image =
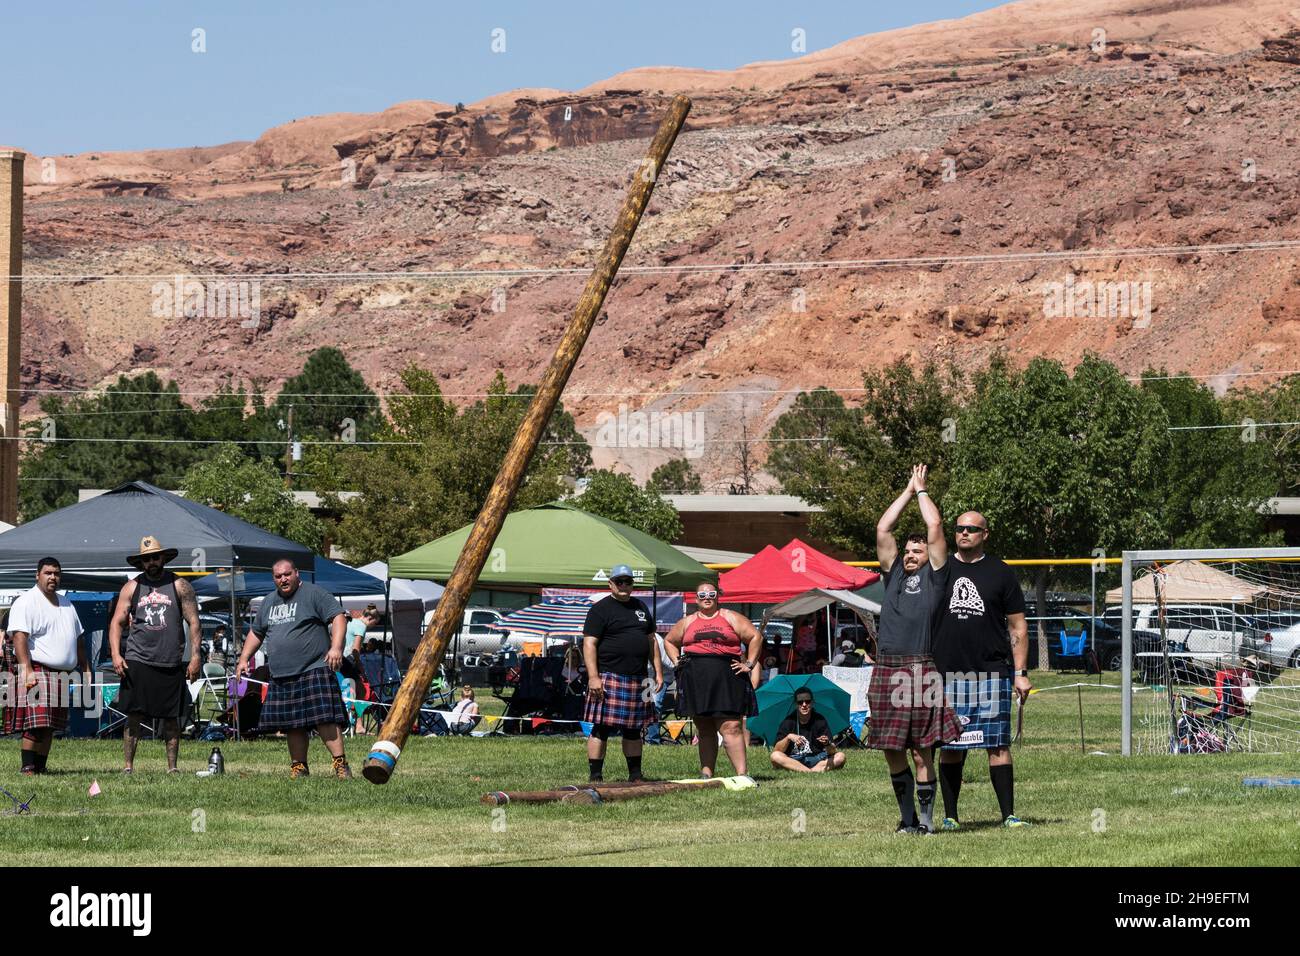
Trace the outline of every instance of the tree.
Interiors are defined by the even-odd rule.
[[[1199,429],[1170,432],[1170,453],[1163,463],[1162,491],[1164,546],[1178,548],[1258,546],[1267,538],[1266,517],[1259,512],[1261,504],[1280,491],[1280,479],[1265,429],[1252,428],[1248,407],[1235,416],[1237,401],[1221,401],[1209,388],[1188,377],[1170,377],[1166,371],[1147,370],[1140,387],[1162,405],[1170,428]]]
[[[682,525],[676,510],[655,491],[639,489],[630,477],[601,469],[593,471],[588,475],[588,483],[583,494],[574,499],[573,504],[585,511],[630,526],[662,541],[672,542],[682,534]]]
[[[529,404],[511,393],[499,372],[493,380],[486,398],[461,411],[442,397],[435,373],[411,365],[400,376],[406,394],[389,396],[390,419],[374,433],[374,439],[388,444],[368,449],[333,448],[313,457],[308,469],[317,488],[326,492],[326,504],[341,513],[337,541],[355,563],[388,558],[462,527],[476,518]],[[535,454],[511,508],[530,508],[562,497],[568,487],[563,483],[575,461],[590,460],[590,448],[581,442],[571,416],[558,405],[544,434],[579,444],[541,444]],[[360,496],[345,503],[336,496],[342,490],[360,491]]]
[[[269,417],[277,422],[288,419],[289,408],[293,407],[293,435],[298,439],[360,441],[369,439],[383,419],[377,396],[370,390],[361,374],[352,367],[339,349],[323,346],[310,354],[300,374],[287,380],[271,409]]]
[[[210,450],[209,446],[188,443],[196,437],[196,413],[182,401],[177,384],[163,381],[152,371],[130,378],[122,376],[100,394],[67,398],[53,394],[41,399],[41,416],[27,425],[27,437],[41,441],[26,441],[21,465],[20,508],[24,520],[30,520],[55,509],[76,503],[79,488],[111,488],[127,481],[142,480],[167,488],[175,487],[189,466]]]
[[[701,478],[686,458],[677,458],[660,465],[652,473],[646,484],[646,490],[662,495],[673,494],[699,494],[702,489]]]
[[[1169,449],[1166,414],[1155,397],[1133,386],[1110,364],[1088,354],[1076,369],[1073,380],[1059,363],[1037,358],[1019,373],[998,360],[976,379],[973,398],[957,420],[949,486],[942,498],[945,517],[951,521],[966,511],[980,511],[990,524],[990,550],[1003,558],[1072,557],[1151,545],[1162,532],[1160,486]],[[1045,609],[1051,567],[1035,568],[1034,583],[1038,610]],[[1039,667],[1047,667],[1046,634],[1039,621]]]
[[[322,550],[324,533],[322,523],[283,486],[282,480],[271,464],[254,460],[242,452],[235,444],[221,445],[211,457],[192,466],[185,475],[181,488],[187,497],[249,522],[270,532],[297,542],[317,551]]]
[[[857,409],[848,409],[839,395],[824,388],[799,395],[791,409],[778,419],[771,434],[779,438],[828,438],[818,442],[776,442],[768,466],[781,482],[782,489],[824,509],[810,521],[813,534],[858,553],[875,553],[875,527],[879,517],[906,484],[913,464],[924,463],[930,467],[930,490],[937,498],[947,485],[947,465],[959,404],[961,380],[956,374],[928,363],[918,374],[902,358],[886,368],[863,373],[863,401]],[[917,514],[916,530],[922,529]]]
[[[736,469],[736,475],[739,480],[731,485],[730,493],[747,495],[754,493],[754,480],[757,467],[749,432],[747,416],[741,419],[741,433],[733,448],[733,462]]]

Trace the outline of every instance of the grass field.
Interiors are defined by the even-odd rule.
[[[997,808],[982,754],[967,763],[962,803],[964,831],[925,838],[893,836],[897,813],[880,753],[851,750],[845,770],[830,774],[777,774],[759,748],[749,752],[757,791],[686,793],[601,806],[515,805],[494,813],[477,799],[491,789],[537,789],[585,780],[583,741],[570,738],[411,739],[391,783],[377,788],[358,775],[370,738],[347,741],[357,780],[344,784],[324,775],[329,763],[319,742],[313,743],[311,780],[289,781],[283,741],[225,744],[226,776],[197,779],[212,745],[185,742],[180,776],[166,777],[161,743],[145,741],[133,777],[120,776],[120,741],[56,741],[48,775],[34,780],[18,776],[18,741],[0,740],[0,784],[23,799],[36,792],[31,815],[0,815],[0,865],[260,864],[267,865],[367,864],[934,865],[1295,865],[1300,859],[1300,790],[1246,789],[1242,777],[1300,771],[1298,755],[1232,755],[1120,758],[1118,690],[1083,690],[1087,750],[1109,755],[1081,754],[1076,690],[1066,689],[1034,695],[1026,712],[1024,743],[1016,748],[1017,813],[1035,826],[1007,832],[996,826]],[[696,776],[696,749],[688,746],[647,747],[645,771],[655,777]],[[1082,678],[1035,674],[1035,685],[1049,688]],[[605,776],[618,780],[625,770],[621,755],[612,752]],[[95,779],[104,793],[87,796]]]

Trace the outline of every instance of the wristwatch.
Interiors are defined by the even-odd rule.
[[[1029,677],[1029,670],[1017,670],[1013,672],[1013,676],[1018,677]]]

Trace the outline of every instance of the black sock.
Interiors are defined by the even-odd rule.
[[[940,762],[939,767],[939,779],[944,808],[945,817],[958,821],[958,800],[962,783],[962,775],[965,758],[963,753],[962,761],[956,763]]]
[[[1001,814],[1003,820],[1014,814],[1014,789],[1013,768],[1011,764],[989,766],[990,779],[998,800]]]
[[[634,781],[641,779],[642,775],[641,767],[642,759],[640,755],[635,756],[625,755],[629,774],[629,779]]]
[[[46,773],[48,755],[46,754],[35,753],[36,762],[35,766],[39,773]]]
[[[39,768],[36,751],[21,750],[21,767],[24,769],[30,768],[37,771]]]
[[[916,794],[919,807],[919,815],[920,823],[930,830],[934,830],[933,821],[933,809],[936,786],[936,782],[932,780],[928,782],[917,782],[916,787]]]
[[[902,823],[908,827],[915,827],[917,823],[913,796],[914,784],[914,778],[910,767],[890,775],[891,781],[900,810]]]
[[[589,781],[599,781],[603,780],[603,768],[604,758],[589,758]]]

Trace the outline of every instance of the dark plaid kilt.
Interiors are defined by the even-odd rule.
[[[647,690],[653,690],[653,684],[646,685],[647,678],[602,672],[599,676],[604,690],[603,698],[596,701],[588,689],[583,720],[590,723],[632,730],[641,730],[648,726],[655,718],[653,694],[647,694]]]
[[[323,724],[345,725],[349,723],[338,682],[334,673],[329,667],[317,667],[295,676],[282,678],[271,677],[267,696],[258,721],[258,729],[263,731],[313,728]]]
[[[873,667],[868,688],[869,720],[868,747],[875,749],[901,751],[911,748],[926,749],[959,738],[963,730],[958,716],[943,697],[942,678],[929,655],[915,656],[882,656]]]
[[[30,690],[20,687],[16,654],[12,644],[6,639],[0,653],[3,665],[0,669],[0,679],[10,682],[4,694],[5,707],[0,732],[7,735],[51,728],[58,733],[66,729],[69,713],[68,707],[51,706],[60,701],[67,703],[74,672],[51,669],[32,661],[32,670],[38,681]]]

